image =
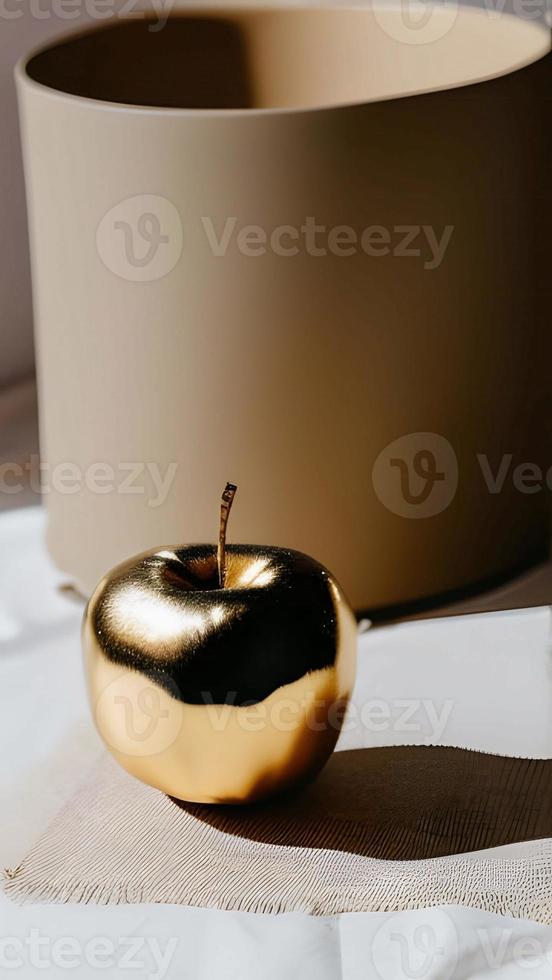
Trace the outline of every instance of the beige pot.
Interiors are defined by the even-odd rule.
[[[540,558],[548,541],[545,492],[525,492],[515,465],[547,461],[539,406],[543,313],[537,286],[542,269],[538,229],[544,83],[550,74],[549,34],[541,23],[464,7],[436,7],[420,35],[392,8],[189,12],[154,31],[143,21],[118,22],[37,53],[17,68],[29,208],[49,547],[57,563],[88,592],[105,569],[135,552],[164,543],[215,541],[219,494],[227,478],[240,484],[229,539],[287,545],[309,552],[334,571],[358,609],[397,603],[455,589]]]

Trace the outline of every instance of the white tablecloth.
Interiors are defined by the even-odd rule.
[[[552,974],[552,928],[462,908],[430,909],[413,912],[354,914],[319,919],[298,914],[270,916],[166,906],[14,906],[0,894],[0,966],[16,976],[40,976],[119,977],[128,970],[134,978],[213,980],[299,977],[303,980],[388,980],[457,980],[487,976],[549,978]],[[340,740],[340,748],[396,744],[446,744],[511,755],[552,758],[552,670],[550,650],[551,616],[548,607],[534,610],[429,621],[372,630],[359,638],[359,675],[348,725]],[[0,778],[0,867],[15,868],[32,842],[100,754],[101,747],[90,723],[81,672],[78,637],[83,604],[57,588],[63,580],[48,561],[42,545],[43,514],[35,508],[11,512],[0,518],[0,735],[2,747]],[[523,854],[524,844],[495,849],[491,856]]]

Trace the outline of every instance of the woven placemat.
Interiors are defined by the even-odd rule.
[[[552,840],[552,815],[552,762],[499,757],[460,749],[414,746],[337,752],[314,784],[288,796],[245,808],[181,804],[131,778],[106,756],[51,825],[4,887],[16,901],[124,903],[170,903],[260,912],[304,911],[315,914],[408,909],[446,904],[457,904],[552,923]],[[522,858],[461,853],[532,839]]]

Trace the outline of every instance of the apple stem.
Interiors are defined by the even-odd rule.
[[[218,579],[220,589],[224,588],[225,580],[225,563],[226,541],[226,532],[228,520],[235,494],[237,490],[237,486],[228,482],[222,495],[220,514],[220,519],[219,536],[217,552]]]

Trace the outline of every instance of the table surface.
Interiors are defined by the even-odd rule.
[[[444,980],[483,976],[490,963],[495,977],[516,978],[524,965],[522,938],[533,943],[532,977],[550,978],[552,927],[457,907],[396,913],[361,913],[315,918],[297,914],[270,916],[170,906],[15,906],[0,896],[0,958],[23,967],[19,975],[34,976],[34,962],[42,957],[44,977],[66,975],[63,958],[78,966],[78,977],[97,976],[100,958],[93,940],[103,940],[103,976],[121,976],[125,956],[134,960],[133,976],[217,980],[301,976],[302,980],[366,980],[417,976],[423,980]],[[362,665],[354,698],[361,705],[371,698],[389,705],[389,724],[343,733],[340,749],[411,743],[459,745],[490,752],[548,758],[552,757],[552,698],[550,692],[550,609],[487,616],[468,616],[373,629],[359,637],[359,654]],[[3,746],[0,794],[0,867],[13,868],[102,751],[89,717],[80,664],[79,637],[82,602],[60,589],[64,579],[51,566],[42,543],[43,515],[37,507],[0,516],[0,554],[10,557],[0,565],[0,730]],[[395,707],[406,698],[418,706],[414,731],[401,729]],[[488,852],[494,860],[523,853],[523,844]],[[424,712],[424,701],[438,707],[437,715]],[[442,721],[453,691],[454,710]]]

